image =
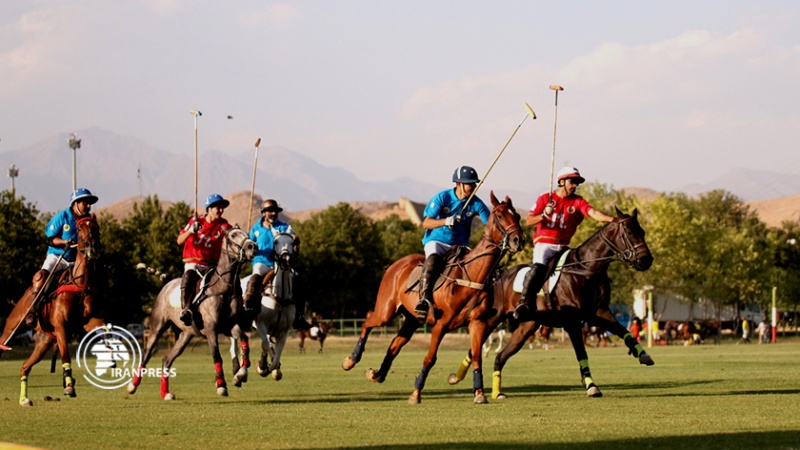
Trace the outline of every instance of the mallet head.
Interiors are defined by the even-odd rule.
[[[524,103],[524,107],[530,117],[535,120],[537,117],[535,113],[528,103]]]
[[[255,147],[259,147],[261,142],[261,138],[259,137],[255,143]]]
[[[550,85],[549,88],[551,90],[558,91],[562,91],[565,89],[561,86],[557,85]]]
[[[196,117],[198,116],[202,116],[202,112],[198,110],[190,110],[190,113]]]

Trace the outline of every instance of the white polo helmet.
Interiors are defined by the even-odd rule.
[[[557,178],[559,186],[563,180],[568,179],[573,179],[579,184],[585,182],[585,178],[581,176],[580,171],[576,168],[567,166],[560,169],[558,173]]]

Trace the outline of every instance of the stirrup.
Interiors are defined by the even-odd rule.
[[[432,308],[432,304],[430,300],[423,298],[419,302],[415,308],[414,312],[415,312],[416,316],[419,321],[426,321],[428,313]]]
[[[522,317],[528,312],[528,308],[526,303],[522,302],[518,304],[513,313],[513,315],[514,319],[518,320]]]
[[[188,326],[192,325],[192,314],[191,312],[188,308],[181,311],[180,318],[181,322],[186,326]]]

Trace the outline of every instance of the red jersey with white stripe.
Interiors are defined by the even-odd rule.
[[[554,211],[550,218],[544,218],[537,226],[533,239],[534,245],[538,242],[564,245],[568,245],[580,224],[593,208],[585,199],[578,195],[573,195],[567,198],[561,198],[555,191],[551,199],[555,202]],[[538,197],[529,214],[538,215],[542,214],[549,200],[549,193],[544,193]]]
[[[225,234],[225,230],[232,228],[225,218],[219,218],[211,222],[206,221],[206,216],[196,218],[192,217],[182,231],[186,231],[190,230],[195,222],[199,222],[201,227],[197,233],[190,235],[184,244],[183,253],[183,261],[186,263],[197,263],[210,266],[215,266],[220,258],[222,245]]]

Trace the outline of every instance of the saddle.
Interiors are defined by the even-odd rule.
[[[558,304],[553,301],[554,299],[549,295],[555,288],[562,272],[560,269],[566,261],[567,256],[572,249],[566,248],[557,253],[548,263],[547,276],[546,280],[536,297],[536,311],[541,312],[560,309]],[[513,290],[518,293],[522,292],[525,275],[532,269],[529,267],[525,267],[516,274],[513,284]]]
[[[441,273],[434,282],[433,289],[434,292],[440,288],[450,277],[449,276],[456,266],[455,262],[469,251],[469,247],[462,245],[455,245],[444,254],[441,263],[444,267]],[[406,292],[410,292],[419,285],[419,281],[423,268],[423,263],[419,263],[412,271],[407,280]]]
[[[284,270],[278,270],[272,269],[263,276],[262,283],[261,296],[274,298],[277,303],[284,307],[295,303],[293,296],[293,283],[295,274],[292,269]]]

